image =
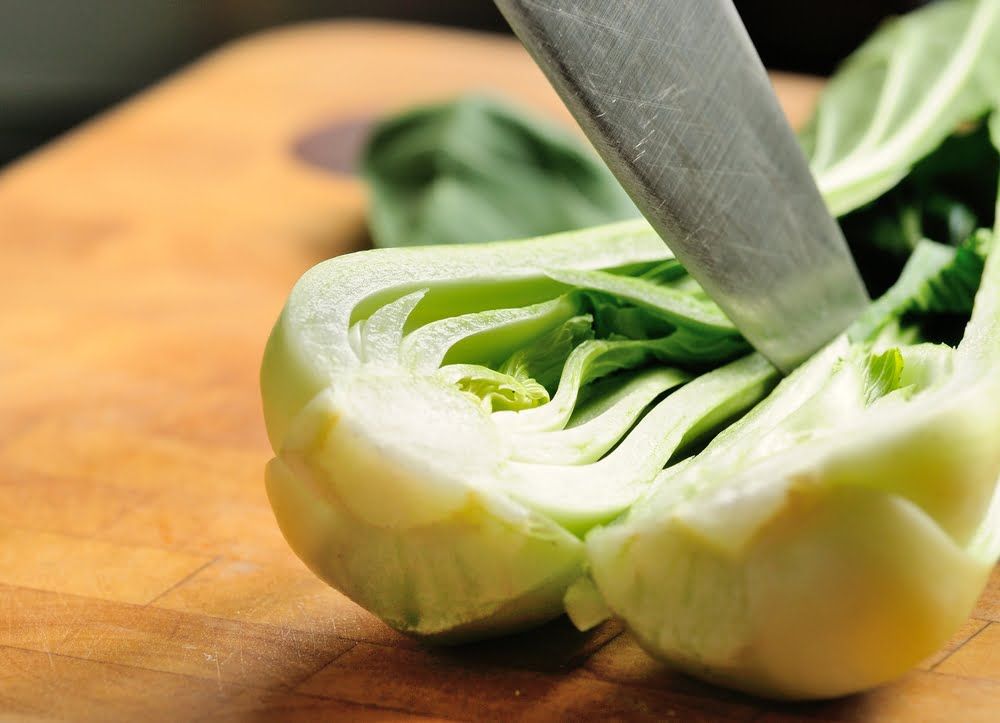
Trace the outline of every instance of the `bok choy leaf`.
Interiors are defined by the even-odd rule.
[[[465,95],[453,101],[422,107],[385,119],[377,125],[363,152],[362,169],[371,189],[369,223],[374,245],[384,247],[468,243],[535,236],[639,217],[639,213],[617,181],[592,150],[571,133],[502,102],[479,95]]]
[[[890,22],[850,57],[830,82],[803,137],[817,183],[832,213],[838,217],[881,195],[901,181],[917,161],[930,153],[963,122],[974,121],[994,107],[997,97],[997,79],[1000,75],[1000,4],[993,0],[955,0],[937,3]]]

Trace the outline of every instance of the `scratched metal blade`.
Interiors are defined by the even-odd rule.
[[[766,72],[730,0],[495,0],[505,16],[630,196],[675,254],[757,349],[783,370],[788,371],[846,327],[869,301],[843,237],[818,192],[804,157],[772,91]]]

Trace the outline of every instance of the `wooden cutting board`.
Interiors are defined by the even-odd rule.
[[[345,171],[365,118],[474,87],[505,94],[567,123],[567,115],[523,51],[510,39],[398,25],[330,23],[274,31],[226,48],[5,171],[0,181],[0,718],[123,720],[382,718],[425,716],[466,719],[879,720],[997,720],[1000,700],[1000,579],[996,576],[973,616],[950,644],[903,680],[863,696],[813,705],[775,705],[731,694],[671,673],[644,655],[614,623],[582,636],[562,620],[517,638],[441,651],[424,648],[394,632],[310,575],[282,541],[263,492],[262,468],[269,455],[258,402],[257,369],[267,332],[294,280],[314,262],[364,247],[364,188]],[[801,122],[816,97],[816,81],[782,75],[776,84],[792,121]]]

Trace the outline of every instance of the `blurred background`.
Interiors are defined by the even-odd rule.
[[[0,166],[221,44],[245,34],[288,23],[335,18],[381,18],[447,25],[498,33],[510,32],[490,0],[0,0]],[[924,3],[920,0],[738,0],[734,1],[766,65],[772,68],[825,75],[888,15],[906,11]]]

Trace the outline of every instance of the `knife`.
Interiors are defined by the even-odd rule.
[[[668,246],[755,348],[786,373],[844,329],[870,301],[838,225],[830,215],[812,177],[805,158],[773,92],[765,70],[731,0],[495,0],[498,7],[635,204]]]

